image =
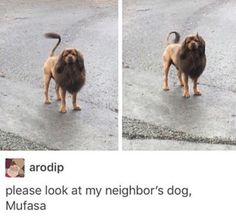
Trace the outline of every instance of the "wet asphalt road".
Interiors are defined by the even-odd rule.
[[[35,149],[78,150],[117,150],[117,107],[118,84],[117,77],[117,1],[99,0],[95,1],[83,0],[61,0],[57,1],[45,0],[38,1],[28,0],[1,0],[0,5],[0,110],[0,149],[29,150]],[[58,112],[59,104],[55,97],[54,85],[52,81],[50,93],[52,100],[52,105],[43,105],[43,75],[42,70],[43,64],[56,41],[43,38],[43,33],[51,31],[56,32],[62,35],[62,42],[57,53],[66,47],[76,47],[84,54],[87,73],[87,82],[78,97],[82,110],[78,112],[72,112],[71,97],[67,98],[68,111],[65,115]]]
[[[236,65],[236,57],[235,53],[236,45],[236,31],[235,27],[236,21],[236,0],[207,0],[194,1],[182,0],[178,1],[172,0],[130,0],[124,2],[123,45],[124,49],[123,54],[123,124],[124,150],[186,150],[190,149],[197,150],[221,150],[236,149],[236,75],[235,71]],[[174,30],[180,32],[182,36],[198,32],[206,41],[207,67],[200,79],[200,88],[203,96],[197,97],[192,96],[192,89],[190,99],[183,99],[181,88],[178,86],[176,72],[173,66],[170,72],[170,92],[162,92],[162,53],[165,47],[165,40],[167,33]]]

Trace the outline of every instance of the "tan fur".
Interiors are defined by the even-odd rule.
[[[171,32],[168,36],[167,41],[171,33],[176,33],[178,40],[170,45],[169,42],[166,48],[163,53],[163,91],[169,91],[168,78],[169,69],[172,64],[177,68],[178,73],[177,73],[180,85],[183,86],[183,96],[187,98],[190,97],[188,81],[190,76],[193,81],[193,91],[196,96],[200,96],[201,93],[198,87],[198,79],[204,69],[206,64],[205,49],[205,42],[200,35],[191,35],[187,36],[183,42],[179,43],[178,42],[180,35],[175,32]]]
[[[77,98],[77,94],[80,88],[84,85],[85,79],[85,71],[83,63],[83,56],[75,49],[64,49],[59,56],[53,56],[56,49],[60,42],[60,36],[55,33],[48,33],[47,38],[54,38],[58,36],[59,42],[53,49],[50,55],[44,64],[44,104],[51,104],[48,93],[49,89],[49,85],[52,78],[56,81],[56,92],[57,100],[61,100],[60,112],[65,113],[66,111],[66,92],[71,90],[69,90],[63,86],[64,82],[67,84],[68,80],[59,80],[63,79],[70,69],[73,70],[75,67],[76,73],[76,77],[71,78],[78,79],[74,81],[70,80],[74,86],[71,88],[76,90],[72,93],[72,101],[73,109],[77,111],[81,109],[76,100]],[[74,64],[76,66],[73,68]],[[59,76],[64,76],[63,78]],[[66,68],[66,71],[63,69]]]

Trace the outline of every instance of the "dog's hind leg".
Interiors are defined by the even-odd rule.
[[[168,91],[169,90],[168,79],[169,67],[170,69],[171,62],[166,60],[163,60],[163,89],[164,91]]]
[[[77,111],[82,109],[80,107],[79,105],[78,105],[76,101],[77,99],[77,93],[73,93],[72,95],[72,99],[73,109]]]
[[[188,79],[188,75],[187,75],[184,73],[182,73],[182,77],[184,85],[184,90],[183,95],[185,98],[189,98],[190,97],[189,90]]]
[[[51,75],[49,73],[45,73],[44,71],[44,103],[46,104],[50,104],[51,102],[49,99],[48,93],[50,81],[51,79]]]
[[[201,96],[201,93],[197,85],[198,85],[198,77],[197,79],[193,79],[193,87],[194,95],[197,96]]]

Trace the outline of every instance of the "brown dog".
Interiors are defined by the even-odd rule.
[[[183,96],[187,98],[190,97],[189,91],[188,78],[190,77],[193,82],[193,87],[194,95],[200,96],[201,93],[197,86],[198,84],[198,79],[204,70],[206,63],[205,46],[205,42],[202,37],[197,34],[195,35],[191,35],[187,36],[183,42],[179,43],[180,38],[180,34],[176,32],[170,32],[167,38],[167,42],[168,44],[163,54],[163,61],[164,77],[163,90],[167,91],[169,90],[168,81],[168,74],[171,64],[175,65],[178,72],[178,78],[181,86],[185,87],[184,88]],[[175,34],[175,38],[173,43],[169,43],[169,38],[171,34]]]
[[[65,113],[66,111],[66,91],[72,94],[72,102],[74,110],[81,110],[80,106],[76,103],[76,99],[78,91],[82,88],[85,82],[85,72],[84,61],[83,57],[81,53],[75,49],[68,48],[62,51],[62,53],[58,56],[54,56],[54,52],[59,45],[61,41],[60,35],[53,33],[46,33],[45,36],[47,38],[58,39],[56,46],[52,50],[50,55],[46,61],[44,65],[44,98],[45,96],[44,103],[49,104],[51,103],[49,99],[48,92],[50,81],[52,77],[56,83],[56,90],[57,100],[61,100],[60,112]]]

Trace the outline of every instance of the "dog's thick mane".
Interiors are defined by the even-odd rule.
[[[181,62],[180,66],[183,71],[184,72],[188,74],[192,79],[197,78],[201,75],[204,70],[205,66],[205,57],[200,57],[200,55],[199,54],[195,52],[189,51],[189,52],[185,57],[185,58],[181,60]]]
[[[85,82],[85,72],[84,61],[82,57],[82,56],[79,55],[77,61],[73,63],[69,64],[64,61],[63,59],[63,55],[61,54],[59,57],[54,69],[55,75],[55,79],[59,86],[68,91],[71,93],[77,92],[81,89]]]
[[[205,47],[205,43],[201,36],[197,36],[200,42],[200,45],[198,49],[194,50],[189,50],[186,45],[185,42],[186,41],[182,42],[179,52],[180,64],[181,69],[182,67],[183,72],[186,72],[192,79],[196,78],[200,76],[204,70],[206,64]]]

